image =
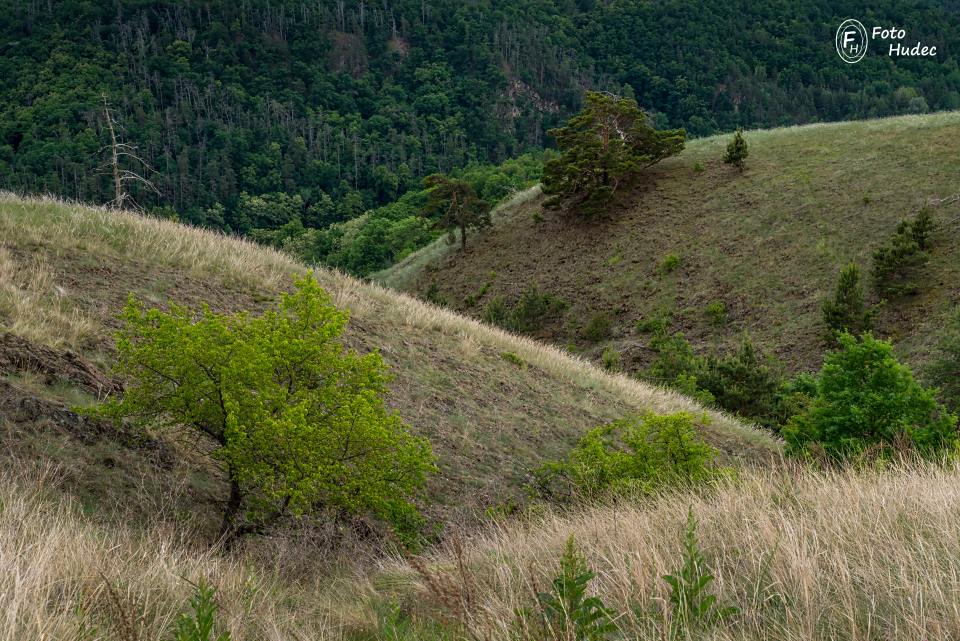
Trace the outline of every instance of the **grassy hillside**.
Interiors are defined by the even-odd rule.
[[[160,458],[196,499],[217,497],[217,480],[198,476],[189,453],[162,438],[117,452],[85,432],[85,426],[50,417],[67,404],[90,402],[91,393],[68,376],[50,375],[64,349],[75,350],[102,368],[109,365],[115,317],[130,292],[151,303],[209,304],[216,311],[264,308],[303,266],[282,255],[239,240],[158,220],[47,200],[22,200],[7,194],[0,201],[0,330],[55,349],[43,367],[17,367],[25,358],[8,356],[6,368],[0,344],[0,406],[12,408],[5,421],[8,448],[23,458],[60,461],[92,500],[144,483],[162,483],[142,463],[144,451]],[[516,493],[533,467],[564,452],[584,430],[625,413],[645,410],[670,411],[701,408],[681,396],[603,372],[552,347],[510,335],[455,314],[336,273],[321,271],[316,275],[339,304],[351,310],[347,342],[362,351],[380,349],[394,376],[389,401],[416,430],[430,439],[440,459],[440,472],[430,488],[434,516],[449,517],[453,506],[466,511],[491,505]],[[752,461],[778,451],[774,440],[726,416],[712,412],[707,436],[733,460]]]
[[[515,300],[530,282],[570,303],[566,311],[554,317],[537,335],[564,346],[570,344],[596,358],[609,345],[620,351],[626,367],[642,367],[652,356],[636,326],[639,321],[672,312],[676,328],[702,348],[731,347],[745,332],[794,371],[818,367],[822,353],[820,304],[833,289],[841,265],[855,260],[869,278],[871,253],[891,235],[898,221],[927,202],[960,193],[960,113],[948,113],[747,132],[750,154],[743,174],[720,162],[728,135],[690,141],[685,152],[649,170],[652,185],[631,196],[627,208],[590,223],[566,222],[555,212],[541,210],[542,199],[522,200],[491,230],[476,238],[466,255],[448,252],[429,262],[413,255],[408,264],[426,263],[414,277],[403,265],[378,276],[382,281],[445,300],[454,308],[478,316],[494,296]],[[929,268],[929,287],[918,296],[888,304],[880,313],[877,331],[895,339],[903,356],[913,365],[921,363],[952,304],[960,300],[960,203],[952,202],[932,209],[937,225]],[[593,315],[607,313],[613,321],[611,340],[595,343],[584,340],[580,332]],[[726,308],[725,323],[713,324],[705,308],[716,300]],[[679,268],[667,274],[661,265],[670,254],[679,257]],[[472,307],[468,302],[488,281],[490,285]]]

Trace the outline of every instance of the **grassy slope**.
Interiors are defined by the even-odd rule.
[[[871,252],[891,234],[899,219],[914,212],[925,200],[960,193],[960,113],[940,114],[747,132],[751,152],[743,175],[720,161],[728,136],[693,140],[682,154],[652,169],[653,186],[633,196],[634,205],[606,220],[588,224],[564,224],[555,212],[542,212],[543,223],[532,220],[542,201],[523,202],[474,243],[468,255],[449,255],[424,268],[409,289],[423,293],[436,281],[441,295],[456,308],[464,309],[464,297],[475,295],[494,270],[497,275],[485,298],[467,312],[478,313],[491,296],[515,297],[530,281],[566,299],[572,307],[540,334],[562,345],[572,341],[596,357],[606,345],[590,345],[578,338],[578,330],[597,312],[606,312],[614,318],[613,342],[629,365],[640,366],[652,357],[634,328],[638,320],[672,309],[676,314],[675,326],[700,346],[731,345],[744,332],[785,360],[791,370],[817,368],[821,354],[820,303],[834,286],[839,267],[854,259],[868,276]],[[944,316],[960,296],[960,249],[957,239],[960,203],[937,207],[933,214],[943,224],[936,237],[930,269],[932,287],[916,298],[887,306],[880,317],[878,331],[900,340],[899,349],[914,364],[921,363]],[[711,327],[704,309],[714,299],[725,304],[729,321],[721,328]],[[679,270],[665,276],[658,267],[667,254],[677,254],[682,260]],[[380,279],[391,284],[395,274],[387,272]]]
[[[559,456],[583,430],[628,412],[649,409],[661,411],[700,410],[688,399],[617,376],[608,375],[553,348],[501,332],[452,313],[339,274],[322,271],[317,276],[339,304],[352,310],[347,342],[362,350],[379,349],[395,375],[390,402],[416,430],[430,437],[442,466],[431,493],[442,507],[483,507],[517,491],[529,470],[547,457]],[[207,302],[214,310],[261,309],[290,281],[290,275],[306,268],[281,254],[248,243],[162,221],[51,201],[23,200],[7,195],[0,199],[0,326],[48,344],[76,349],[104,365],[109,362],[111,324],[129,292],[158,305],[169,299],[195,307]],[[715,412],[707,435],[732,458],[754,460],[779,449],[773,439]],[[501,357],[511,351],[524,361],[523,367]],[[62,443],[58,448],[64,457],[71,456]],[[95,472],[96,455],[87,464]]]

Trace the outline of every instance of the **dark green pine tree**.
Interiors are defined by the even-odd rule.
[[[822,310],[822,316],[827,329],[827,338],[830,343],[835,344],[838,336],[844,332],[856,335],[860,335],[870,330],[874,313],[865,302],[864,293],[860,280],[859,267],[854,263],[850,263],[841,270],[834,296],[823,303]]]
[[[658,131],[649,124],[647,116],[639,107],[635,100],[622,98],[607,93],[587,92],[585,108],[564,125],[548,132],[556,141],[561,154],[545,164],[542,181],[544,192],[551,196],[546,205],[586,215],[594,214],[610,204],[618,190],[635,183],[643,169],[681,151],[685,142],[685,133],[682,129]]]
[[[727,146],[725,154],[723,158],[724,163],[734,165],[741,171],[743,170],[745,161],[749,154],[748,144],[743,135],[742,129],[738,128],[735,133],[733,138]]]
[[[468,228],[479,229],[491,225],[491,207],[488,202],[480,198],[469,181],[438,174],[434,174],[424,179],[424,187],[429,190],[427,203],[421,213],[432,217],[438,215],[437,226],[447,230],[453,238],[454,230],[460,229],[461,251],[466,251],[466,236]]]

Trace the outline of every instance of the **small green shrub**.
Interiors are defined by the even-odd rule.
[[[954,412],[960,411],[960,307],[957,307],[944,330],[938,343],[935,355],[926,372],[926,377],[929,382],[939,388],[938,393],[942,402]]]
[[[858,266],[853,262],[844,267],[841,271],[833,298],[825,301],[822,306],[822,317],[827,329],[827,341],[835,345],[838,335],[844,332],[859,335],[870,330],[875,312],[869,308],[865,301],[863,290],[861,285]]]
[[[618,631],[613,621],[617,613],[606,607],[598,596],[588,596],[589,584],[595,576],[588,566],[572,535],[567,541],[560,559],[560,570],[551,583],[552,591],[538,594],[538,599],[546,633],[543,637],[574,641],[602,641],[609,638]]]
[[[513,364],[522,369],[526,369],[528,365],[520,356],[513,352],[502,352],[500,355],[502,359]]]
[[[698,630],[713,626],[739,613],[739,609],[734,606],[719,606],[717,596],[710,591],[710,585],[714,580],[701,551],[697,535],[697,522],[690,508],[683,536],[683,565],[677,573],[663,576],[670,588],[669,600],[672,609],[671,634],[672,638],[680,638]]]
[[[524,333],[529,333],[540,329],[551,316],[567,308],[567,303],[561,299],[549,293],[540,292],[536,286],[530,286],[520,297],[512,307],[507,304],[502,297],[496,297],[489,302],[481,317],[484,321],[498,326],[509,331]]]
[[[599,312],[590,318],[590,319],[581,331],[582,337],[593,342],[598,342],[609,338],[611,334],[612,324],[610,316],[605,312]]]
[[[733,138],[727,146],[723,158],[723,162],[727,164],[732,164],[742,171],[744,167],[745,160],[749,154],[748,145],[743,135],[742,129],[738,128],[735,133]]]
[[[621,361],[621,355],[619,351],[612,347],[606,347],[601,356],[601,360],[605,369],[609,371],[615,371],[620,369]]]
[[[669,274],[675,271],[680,266],[681,258],[676,254],[669,254],[663,258],[660,264],[660,271],[664,274]]]
[[[191,613],[187,614],[181,614],[178,620],[173,637],[174,641],[230,641],[231,637],[228,631],[215,631],[220,627],[217,623],[217,616],[219,609],[214,599],[215,589],[202,579],[196,585],[195,593],[190,602]]]
[[[910,369],[896,361],[890,343],[873,338],[868,332],[859,340],[847,333],[839,336],[840,349],[827,355],[818,379],[815,396],[807,409],[791,419],[781,432],[791,453],[806,455],[822,450],[832,461],[846,459],[870,450],[879,453],[887,452],[896,447],[909,447],[922,455],[933,456],[954,450],[957,445],[957,418],[936,402],[933,390],[925,388],[915,381]]]
[[[715,300],[706,305],[705,312],[709,322],[715,327],[719,327],[724,325],[726,321],[726,305],[721,301]]]
[[[687,412],[665,415],[647,414],[625,418],[594,429],[583,436],[565,460],[546,464],[534,472],[534,489],[540,497],[552,502],[567,503],[609,496],[653,493],[664,486],[702,482],[717,475],[721,470],[716,464],[716,450],[703,441],[695,426],[695,417]],[[699,420],[704,424],[709,420],[704,416]]]
[[[694,163],[693,167],[693,171],[696,173],[702,173],[704,170],[704,166],[699,161]]]

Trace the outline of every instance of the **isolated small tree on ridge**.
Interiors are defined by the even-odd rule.
[[[744,168],[745,161],[749,154],[748,145],[741,128],[737,128],[733,138],[727,146],[725,154],[723,158],[724,163],[735,165],[741,172]]]

